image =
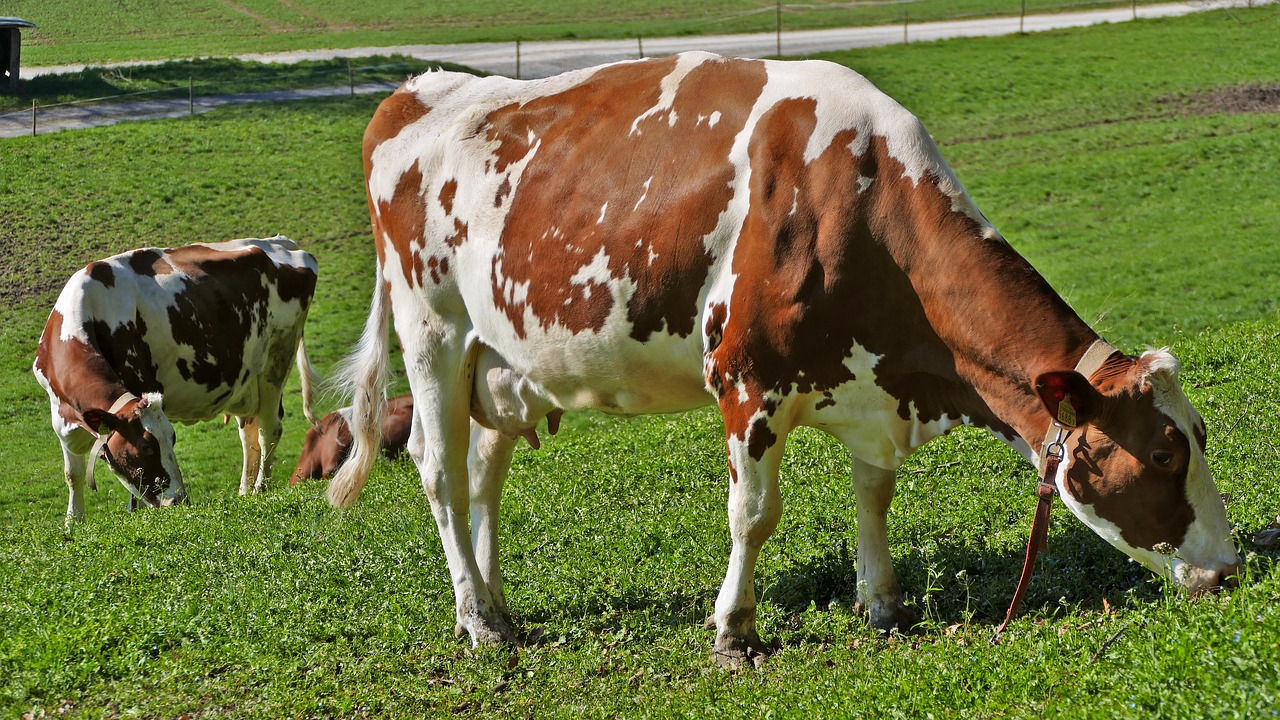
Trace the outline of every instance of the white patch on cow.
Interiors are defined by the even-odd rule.
[[[708,119],[708,127],[713,128],[717,125],[720,120],[722,116],[721,112],[717,110],[712,112]]]
[[[655,105],[639,115],[632,123],[629,134],[633,136],[641,133],[639,126],[647,119],[663,113],[669,113],[668,125],[673,128],[677,121],[674,103],[680,84],[690,72],[705,62],[719,60],[716,56],[706,53],[695,52],[678,54],[676,66],[671,73],[662,79],[660,86],[660,95]]]
[[[1177,551],[1191,565],[1201,568],[1221,568],[1238,560],[1224,506],[1201,447],[1196,442],[1195,428],[1203,426],[1203,420],[1182,391],[1178,378],[1181,363],[1165,349],[1147,351],[1141,358],[1149,363],[1150,371],[1146,378],[1152,389],[1155,408],[1173,419],[1179,430],[1187,437],[1190,453],[1186,482],[1187,499],[1194,511],[1195,518]]]
[[[609,265],[609,257],[602,247],[588,264],[581,267],[570,279],[570,284],[588,286],[593,283],[607,285],[613,278]]]
[[[643,189],[642,194],[633,207],[633,212],[637,211],[642,203],[646,200],[650,186],[654,178],[650,176],[643,185]]]
[[[798,199],[800,191],[798,186],[793,189],[793,203],[789,211],[788,216],[795,216],[798,210]]]
[[[874,178],[860,175],[857,180],[860,193],[865,193],[874,181]]]
[[[606,216],[609,203],[605,202],[601,208],[600,214],[597,221],[597,224],[604,224]]]

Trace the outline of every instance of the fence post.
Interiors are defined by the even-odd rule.
[[[781,9],[782,5],[781,0],[777,0],[776,5],[776,52],[777,56],[781,57]]]
[[[37,101],[33,98],[32,105],[32,136],[35,137],[36,135],[37,119]]]
[[[1019,24],[1019,34],[1024,34],[1024,25],[1026,5],[1026,0],[1021,0],[1021,4]]]
[[[352,63],[350,59],[348,59],[348,70],[350,90],[351,97],[355,95],[354,88],[354,76],[353,72]]]
[[[644,59],[645,55],[643,50],[642,37],[639,35],[637,35],[638,51],[638,55],[640,59]]]
[[[518,37],[516,40],[516,79],[521,79],[521,47],[520,49],[521,42]]]
[[[190,115],[194,115],[194,85],[193,76],[189,76],[189,107]]]
[[[1131,3],[1133,19],[1135,20],[1137,19],[1136,0],[1131,0]]]
[[[908,43],[908,35],[909,13],[908,11],[904,11],[903,38],[904,45]]]

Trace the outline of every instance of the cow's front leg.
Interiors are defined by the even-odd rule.
[[[76,454],[64,446],[63,450],[64,464],[64,477],[69,490],[69,497],[65,521],[66,526],[84,522],[85,518],[86,479],[88,465],[94,458]]]
[[[867,613],[872,626],[883,631],[906,630],[918,622],[919,617],[904,605],[902,592],[895,576],[887,538],[887,521],[888,511],[895,489],[895,472],[873,466],[854,458],[852,469],[852,476],[857,506],[857,598],[856,611]]]
[[[400,336],[409,346],[405,348],[406,365],[415,400],[415,416],[409,446],[425,492],[428,496],[448,563],[455,596],[456,629],[470,634],[473,645],[516,641],[514,630],[499,608],[482,577],[471,542],[469,523],[470,500],[468,466],[471,386],[470,361],[458,338],[413,336],[401,332]],[[421,341],[429,351],[415,352],[415,346]]]
[[[511,620],[503,590],[503,578],[499,560],[499,516],[501,495],[517,441],[501,433],[483,427],[472,421],[470,451],[468,460],[470,483],[471,540],[481,576],[488,589],[497,612],[511,624]]]
[[[243,496],[249,494],[260,471],[262,451],[260,440],[259,426],[260,422],[258,417],[241,417],[237,419],[243,454],[242,474],[239,487],[239,495]]]
[[[748,663],[759,667],[769,651],[756,631],[756,598],[754,588],[754,572],[761,547],[775,529],[781,516],[782,504],[778,479],[778,470],[788,428],[767,427],[769,419],[762,416],[740,437],[729,429],[728,448],[731,477],[729,489],[728,515],[732,546],[727,574],[715,604],[714,622],[717,632],[714,648],[715,661],[722,667],[738,667]],[[772,444],[761,450],[768,441],[766,437],[772,437]]]

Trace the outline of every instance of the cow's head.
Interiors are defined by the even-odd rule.
[[[1051,416],[1070,427],[1056,481],[1061,497],[1074,514],[1114,546],[1161,575],[1174,579],[1194,594],[1233,584],[1240,564],[1223,504],[1204,456],[1206,437],[1204,422],[1183,393],[1178,381],[1179,363],[1169,352],[1151,350],[1135,360],[1117,355],[1093,375],[1093,383],[1074,371],[1045,373],[1037,379],[1035,387]]]
[[[86,425],[99,439],[102,456],[131,494],[146,504],[154,507],[186,503],[187,495],[174,450],[176,436],[174,427],[163,411],[160,393],[148,393],[113,412],[97,408],[86,409],[82,414]]]

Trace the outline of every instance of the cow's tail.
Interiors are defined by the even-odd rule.
[[[295,360],[299,373],[303,405],[303,412],[310,425],[314,427],[318,421],[313,410],[313,397],[314,389],[321,381],[306,352],[304,338],[300,334],[297,346]]]
[[[363,333],[356,348],[341,364],[333,381],[342,394],[352,398],[349,426],[352,436],[351,452],[330,481],[327,494],[330,504],[337,508],[347,507],[357,499],[379,454],[381,438],[380,420],[386,400],[386,381],[388,370],[388,326],[389,304],[381,267],[379,263],[375,271],[375,284],[370,313]]]

